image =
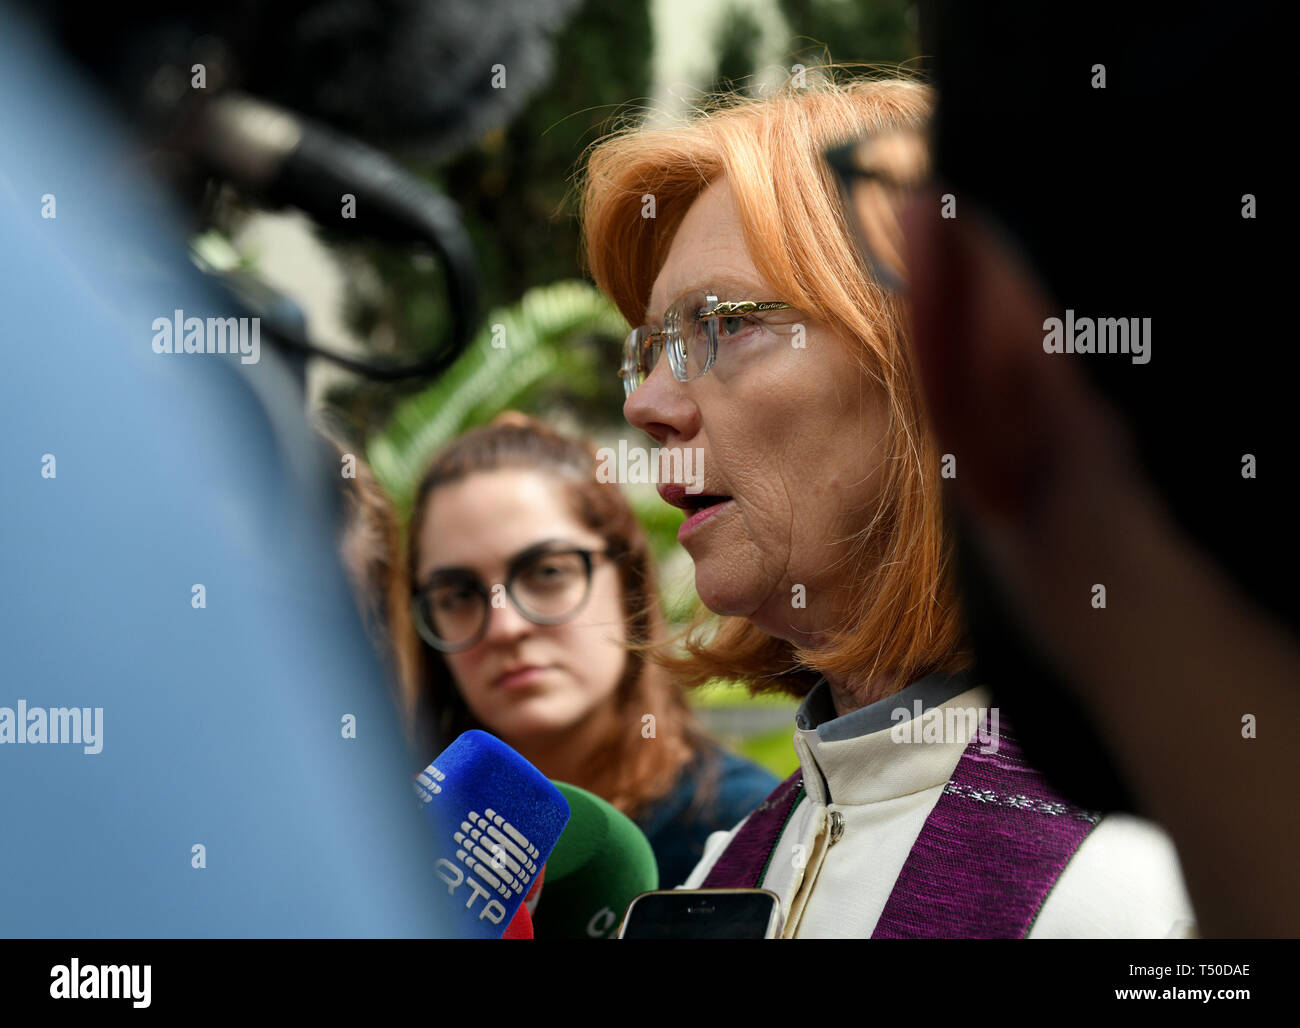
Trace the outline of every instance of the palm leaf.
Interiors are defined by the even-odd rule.
[[[435,384],[398,406],[388,426],[368,445],[367,456],[376,476],[406,519],[421,476],[436,453],[465,430],[487,422],[503,410],[524,405],[540,391],[560,383],[569,391],[590,397],[601,389],[590,357],[573,348],[576,341],[593,336],[621,336],[625,328],[622,316],[608,299],[585,282],[565,281],[529,290],[515,306],[494,310],[463,356]]]

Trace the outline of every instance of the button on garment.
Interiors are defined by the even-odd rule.
[[[809,727],[795,730],[794,745],[804,771],[810,814],[805,825],[808,853],[814,856],[792,897],[783,937],[870,937],[912,846],[965,748],[967,738],[947,743],[902,743],[894,740],[888,728],[849,738],[838,738],[839,732],[818,731],[830,711],[818,711],[815,699],[804,707]],[[988,704],[988,690],[970,689],[946,700],[969,708]],[[909,698],[900,694],[894,704],[907,710]],[[771,867],[765,887],[777,890]]]

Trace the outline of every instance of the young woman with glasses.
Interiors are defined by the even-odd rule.
[[[431,754],[471,727],[495,733],[548,776],[590,790],[627,814],[646,832],[659,864],[661,888],[679,885],[700,858],[708,834],[733,824],[768,793],[777,779],[761,767],[722,750],[697,724],[678,685],[639,648],[662,642],[664,633],[648,541],[618,484],[598,481],[594,449],[513,412],[456,440],[432,462],[417,491],[410,527],[405,592],[415,633],[392,632],[399,645],[399,669],[426,747]]]

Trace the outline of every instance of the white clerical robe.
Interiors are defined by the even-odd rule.
[[[837,718],[825,679],[812,690],[798,710],[793,743],[801,764],[805,793],[783,830],[761,885],[781,896],[783,938],[870,938],[915,840],[974,733],[968,729],[941,741],[906,741],[918,699],[926,716],[970,725],[974,718],[948,718],[942,708],[988,709],[992,693],[963,676],[932,675],[877,703]],[[1080,845],[1045,899],[1028,938],[1158,938],[1195,936],[1194,917],[1172,841],[1155,824],[1129,814],[1105,814]],[[702,859],[682,887],[697,889],[744,821],[731,830],[710,835]]]

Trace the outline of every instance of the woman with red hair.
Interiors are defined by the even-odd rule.
[[[864,264],[823,153],[863,135],[923,124],[932,102],[924,85],[895,80],[813,85],[762,99],[728,98],[676,129],[627,130],[597,144],[586,163],[582,212],[590,273],[632,324],[624,355],[625,416],[662,447],[695,449],[704,491],[663,484],[661,496],[690,513],[678,536],[694,562],[697,593],[720,621],[712,635],[688,633],[688,657],[671,663],[689,684],[720,675],[803,698],[793,739],[801,769],[733,830],[715,835],[688,886],[766,887],[781,895],[785,937],[1161,936],[1193,930],[1175,852],[1161,831],[1138,818],[1075,808],[1020,758],[1008,717],[992,706],[989,684],[973,680],[940,504],[941,454],[924,422],[901,302]]]

